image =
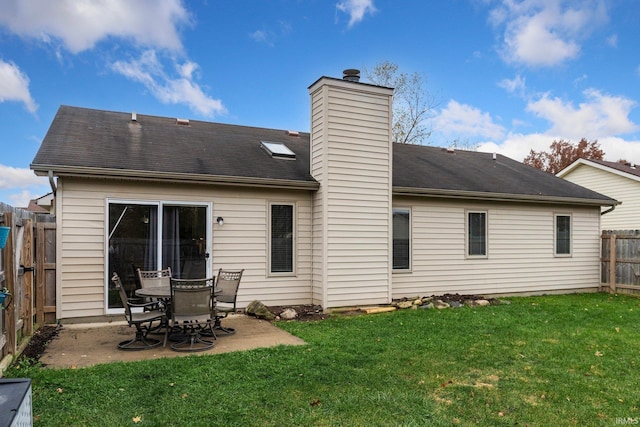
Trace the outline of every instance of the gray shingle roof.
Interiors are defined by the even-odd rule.
[[[622,172],[639,177],[640,177],[640,170],[638,166],[634,164],[628,163],[613,162],[609,161],[597,160],[589,159],[591,162],[605,166],[618,171]]]
[[[165,178],[244,183],[248,185],[277,185],[313,189],[319,185],[310,174],[310,134],[301,132],[296,136],[290,136],[288,131],[198,121],[190,121],[188,125],[178,125],[176,119],[138,114],[135,123],[130,119],[132,114],[63,106],[59,110],[30,167],[39,174],[46,174],[50,169],[56,174],[79,174]],[[443,148],[414,145],[394,144],[393,183],[395,193],[551,201],[557,202],[563,199],[581,203],[611,205],[615,200],[500,155],[494,160],[492,154],[467,151],[449,152]],[[295,160],[274,159],[261,146],[261,141],[282,142],[297,154]]]
[[[398,144],[394,146],[394,169],[393,186],[405,188],[409,192],[425,192],[449,194],[454,193],[476,193],[499,198],[519,198],[549,200],[560,199],[581,199],[602,201],[606,204],[615,203],[615,200],[545,172],[499,154],[486,153],[460,150],[450,151],[445,148]]]
[[[62,106],[58,111],[46,136],[30,167],[37,171],[75,171],[88,168],[103,172],[108,170],[162,176],[220,177],[265,180],[291,181],[318,186],[309,172],[309,135],[302,133],[297,136],[290,136],[287,131],[196,121],[191,120],[188,125],[180,125],[175,118],[158,117],[138,114],[135,123],[131,119],[131,114]],[[295,160],[272,158],[260,145],[261,140],[284,143],[296,153]]]

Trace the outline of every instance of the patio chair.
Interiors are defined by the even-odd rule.
[[[132,311],[132,308],[142,308],[157,307],[156,302],[146,303],[135,303],[128,298],[126,292],[118,275],[114,273],[111,279],[118,291],[121,300],[125,310],[125,317],[130,327],[135,326],[136,330],[136,334],[134,338],[120,342],[117,347],[122,350],[143,350],[157,348],[162,342],[157,339],[147,337],[150,331],[155,330],[158,326],[154,327],[153,323],[157,320],[160,326],[164,321],[165,313],[156,308],[153,308],[147,311],[137,312]]]
[[[182,340],[171,344],[170,349],[177,351],[192,352],[208,350],[214,346],[214,341],[202,339],[201,332],[205,329],[215,341],[216,336],[213,330],[213,308],[214,304],[213,293],[215,278],[195,279],[177,279],[171,278],[170,282],[171,290],[171,296],[169,329],[174,331],[177,326],[181,327],[184,335]]]
[[[139,268],[136,269],[136,273],[141,289],[163,287],[170,288],[171,268],[168,267],[161,270],[142,270]],[[162,299],[147,298],[147,301],[155,301],[159,303],[161,307],[164,305]]]
[[[215,309],[214,330],[230,335],[235,333],[235,328],[226,328],[222,326],[221,321],[229,315],[227,314],[236,312],[236,303],[239,286],[243,273],[244,269],[232,271],[220,269],[217,276],[216,287],[219,290],[215,298],[216,302]]]

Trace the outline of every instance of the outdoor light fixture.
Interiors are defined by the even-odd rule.
[[[218,225],[222,226],[224,223],[224,219],[221,217],[217,217],[216,222],[217,220]]]

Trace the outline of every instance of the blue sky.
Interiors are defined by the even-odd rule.
[[[477,144],[480,151],[497,152],[522,161],[531,149],[546,150],[554,140],[598,139],[608,161],[623,159],[640,164],[640,34],[640,3],[635,0],[287,0],[254,1],[190,0],[2,0],[0,11],[0,201],[19,207],[50,191],[48,180],[36,177],[28,168],[59,106],[64,105],[300,131],[309,131],[309,85],[321,76],[341,77],[345,68],[371,69],[383,61],[394,62],[403,73],[419,73],[426,80],[425,88],[438,102],[428,126],[433,129],[428,145]]]

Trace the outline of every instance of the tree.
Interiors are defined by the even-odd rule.
[[[418,73],[409,74],[398,72],[398,65],[388,61],[380,62],[371,70],[365,68],[364,73],[367,79],[374,84],[381,86],[394,88],[393,104],[392,109],[393,113],[392,138],[394,142],[408,144],[421,144],[431,135],[431,129],[425,123],[433,117],[438,103],[424,88],[424,77]]]
[[[556,174],[578,159],[603,160],[604,154],[597,140],[589,141],[583,138],[575,145],[569,141],[561,140],[554,140],[550,147],[550,152],[546,152],[542,151],[538,152],[531,150],[528,156],[524,159],[523,163],[553,174]]]

